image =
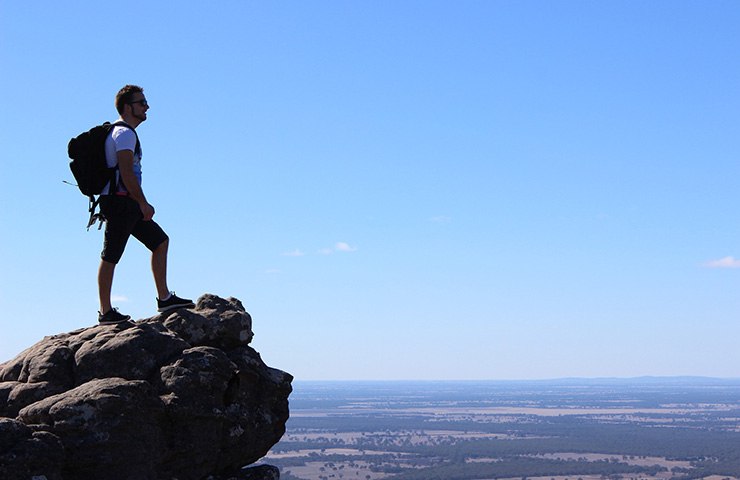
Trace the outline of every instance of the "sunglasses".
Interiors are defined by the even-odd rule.
[[[132,105],[132,104],[136,104],[138,103],[142,105],[144,107],[148,107],[148,103],[146,99],[141,99],[143,100],[139,100],[130,102],[127,102]]]

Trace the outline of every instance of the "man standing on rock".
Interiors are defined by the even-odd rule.
[[[120,117],[110,132],[105,145],[108,167],[118,166],[115,185],[107,184],[100,197],[100,210],[106,221],[103,247],[98,275],[98,284],[100,307],[98,318],[99,324],[115,324],[129,320],[130,316],[122,314],[111,305],[111,292],[115,268],[123,253],[129,237],[133,236],[152,252],[151,266],[157,292],[158,311],[162,312],[178,308],[195,306],[191,300],[177,297],[167,286],[167,261],[169,237],[153,219],[155,212],[154,207],[148,203],[141,186],[141,165],[142,151],[135,128],[147,119],[148,103],[140,86],[126,85],[116,95],[115,104]]]

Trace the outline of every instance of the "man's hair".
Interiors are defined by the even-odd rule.
[[[143,88],[136,85],[126,85],[120,89],[116,96],[115,101],[116,108],[119,114],[124,114],[124,105],[130,102],[134,94],[139,93],[143,93]]]

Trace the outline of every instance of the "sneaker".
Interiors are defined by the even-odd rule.
[[[124,315],[119,312],[117,308],[113,308],[104,314],[98,313],[98,321],[100,325],[109,325],[116,324],[128,321],[131,317],[128,315]]]
[[[174,292],[170,292],[169,298],[165,300],[161,300],[157,299],[158,308],[157,309],[158,312],[165,312],[173,309],[180,308],[193,308],[195,305],[192,300],[188,299],[184,299],[176,296]]]

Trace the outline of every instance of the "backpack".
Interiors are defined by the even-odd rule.
[[[95,200],[95,195],[100,195],[105,186],[110,182],[111,186],[108,193],[115,193],[117,181],[118,166],[108,167],[106,158],[105,145],[106,139],[114,126],[124,126],[130,128],[136,134],[135,130],[124,122],[109,123],[105,122],[71,139],[68,144],[68,155],[71,160],[69,166],[81,192],[89,198],[89,210],[90,216],[87,227],[88,230],[96,221],[100,221],[99,230],[106,219],[99,213],[94,213],[99,203],[99,198]],[[138,135],[137,136],[137,148],[139,148]]]

